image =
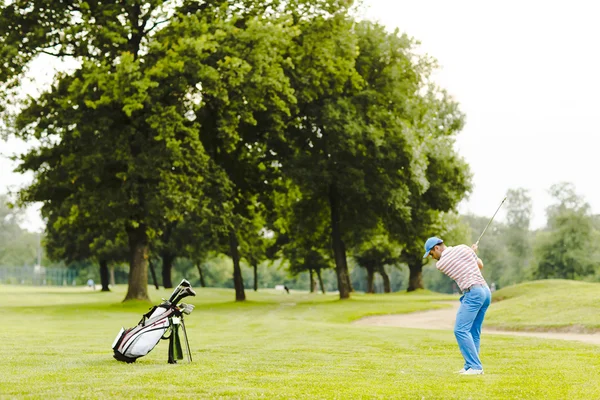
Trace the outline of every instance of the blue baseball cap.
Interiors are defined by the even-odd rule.
[[[430,252],[433,247],[442,243],[443,243],[443,240],[437,237],[430,237],[425,243],[424,247],[425,251],[423,258],[427,258]]]

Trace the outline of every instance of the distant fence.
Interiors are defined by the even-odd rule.
[[[75,285],[77,278],[77,271],[72,270],[65,268],[48,268],[40,266],[10,267],[4,267],[0,266],[0,284],[11,284],[34,285],[43,285],[62,286]]]

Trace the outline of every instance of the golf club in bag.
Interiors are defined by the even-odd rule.
[[[180,284],[176,287],[168,300],[163,299],[163,303],[150,309],[148,313],[144,314],[137,326],[127,329],[122,328],[113,342],[114,358],[122,362],[132,363],[138,358],[146,355],[154,348],[161,339],[169,339],[168,362],[172,364],[184,358],[179,337],[179,329],[180,325],[184,336],[188,361],[192,361],[191,353],[184,323],[184,314],[189,315],[195,307],[191,304],[179,303],[183,298],[196,295],[189,282],[183,278]]]

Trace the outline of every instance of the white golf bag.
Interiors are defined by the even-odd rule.
[[[183,303],[177,304],[184,297],[196,295],[189,282],[184,279],[175,289],[170,298],[159,305],[152,307],[148,313],[144,314],[137,326],[127,329],[122,328],[115,339],[112,346],[115,359],[129,363],[135,362],[136,359],[149,353],[161,339],[169,339],[169,363],[174,363],[184,358],[179,337],[179,327],[181,326],[184,335],[188,359],[191,363],[191,355],[183,318],[183,314],[189,314],[195,309],[193,305]]]

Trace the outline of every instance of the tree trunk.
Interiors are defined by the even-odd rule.
[[[115,270],[114,266],[111,266],[109,270],[110,276],[110,284],[113,288],[116,284],[115,279]]]
[[[198,261],[197,266],[199,273],[201,287],[206,287],[206,283],[205,282],[203,273],[200,262],[199,263]]]
[[[172,273],[171,274],[174,258],[175,260],[175,255],[168,251],[164,251],[161,255],[162,261],[162,270],[163,288],[173,288],[172,277],[171,279]]]
[[[326,292],[321,275],[321,271],[320,269],[316,269],[316,272],[320,287],[323,294],[326,294]]]
[[[100,277],[102,289],[100,290],[105,291],[110,291],[109,284],[109,275],[108,264],[106,260],[105,259],[101,259],[99,260],[100,268]]]
[[[350,274],[346,266],[346,269],[347,285],[350,293],[354,292],[354,289],[352,283]]]
[[[236,301],[245,301],[245,294],[242,274],[240,264],[240,257],[238,247],[239,246],[237,238],[235,231],[231,230],[229,236],[230,251],[230,255],[233,261],[234,272],[233,274],[235,293],[236,291]]]
[[[314,279],[314,272],[312,268],[309,268],[310,289],[310,293],[314,293],[316,288],[316,283]]]
[[[378,271],[382,277],[383,278],[384,288],[384,292],[387,293],[391,293],[391,289],[390,280],[388,275],[383,266],[378,267]]]
[[[256,292],[258,288],[258,279],[257,264],[255,263],[253,263],[254,281],[254,291]]]
[[[366,266],[367,272],[367,293],[375,293],[374,280],[374,272],[375,274],[374,268],[370,265]]]
[[[139,300],[150,301],[148,294],[148,265],[147,267],[149,244],[145,226],[142,225],[137,228],[128,228],[127,231],[129,244],[130,258],[130,269],[128,279],[128,290],[124,300]]]
[[[347,299],[350,297],[350,293],[347,263],[344,243],[342,239],[340,208],[340,200],[335,186],[333,183],[330,187],[329,195],[331,215],[332,237],[332,244],[333,248],[340,299]]]
[[[154,285],[157,290],[159,289],[159,284],[158,286],[155,270],[154,265],[150,259],[148,262],[151,275],[153,282]]]
[[[410,270],[409,282],[407,291],[409,292],[414,291],[418,289],[423,289],[424,287],[422,279],[422,266],[423,268],[422,260],[414,259],[408,262],[409,272]]]

